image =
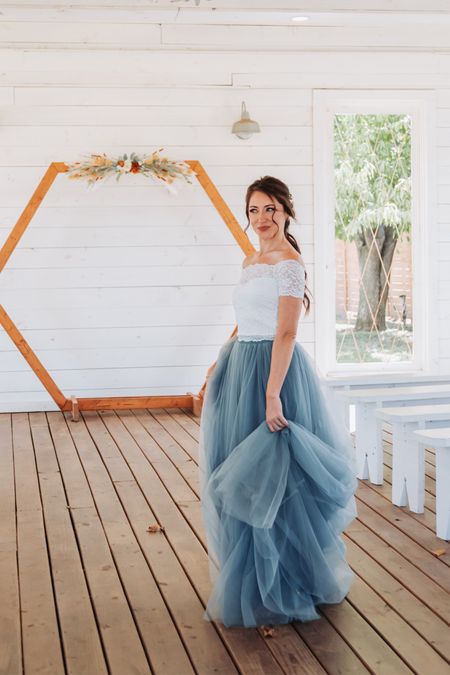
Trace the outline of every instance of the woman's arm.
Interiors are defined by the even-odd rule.
[[[273,343],[271,355],[271,366],[266,391],[266,421],[271,432],[276,431],[289,424],[283,414],[280,394],[283,383],[290,365],[296,341],[297,329],[301,311],[302,298],[289,296],[279,296],[277,331]]]

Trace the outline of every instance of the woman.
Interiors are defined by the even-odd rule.
[[[249,223],[259,238],[259,250],[244,260],[241,279],[232,296],[239,331],[222,347],[216,364],[210,369],[201,418],[200,458],[203,515],[207,536],[211,574],[214,584],[204,618],[220,621],[226,626],[250,626],[273,625],[319,618],[316,608],[320,603],[339,603],[348,591],[352,578],[340,532],[355,516],[354,492],[356,485],[349,434],[332,416],[311,361],[296,339],[302,304],[308,311],[310,299],[305,291],[306,273],[297,242],[289,230],[290,219],[296,216],[288,187],[278,179],[268,176],[254,182],[246,192],[246,212]]]

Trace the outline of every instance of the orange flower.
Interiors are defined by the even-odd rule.
[[[117,163],[118,166],[124,166],[124,160],[119,160]]]
[[[131,165],[130,172],[133,173],[139,173],[140,171],[140,166],[139,162],[135,161],[133,161]]]

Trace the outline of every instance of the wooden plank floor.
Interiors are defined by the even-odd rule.
[[[168,410],[87,413],[75,424],[61,413],[0,414],[0,673],[6,675],[45,673],[84,675],[115,675],[262,674],[377,673],[381,675],[411,673],[438,675],[450,672],[450,545],[434,536],[435,470],[433,452],[427,452],[426,511],[421,516],[390,505],[391,452],[389,435],[386,431],[385,480],[383,487],[360,482],[357,498],[359,516],[345,534],[349,562],[357,575],[347,599],[338,606],[324,607],[320,621],[278,627],[274,637],[264,637],[258,629],[228,629],[204,621],[203,613],[210,589],[207,557],[198,499],[197,455],[199,430],[198,422],[188,411]],[[148,533],[150,525],[160,525],[164,530]]]

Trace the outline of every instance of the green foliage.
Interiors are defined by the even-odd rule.
[[[336,204],[335,219],[336,237],[345,240],[355,240],[365,228],[375,229],[381,226],[393,228],[395,239],[410,231],[411,223],[411,118],[405,115],[383,115],[341,114],[335,116],[334,126],[335,154],[335,184]]]

